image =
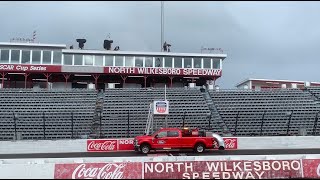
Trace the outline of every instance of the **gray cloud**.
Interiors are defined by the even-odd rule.
[[[222,88],[233,88],[236,83],[246,78],[263,78],[319,81],[318,64],[318,47],[320,47],[320,26],[318,22],[320,15],[320,3],[316,2],[198,2],[165,2],[165,39],[173,45],[172,50],[176,52],[200,52],[201,46],[214,47],[222,47],[228,55],[224,62],[223,69],[223,76],[217,81]],[[153,51],[160,51],[160,2],[0,2],[0,41],[8,41],[13,37],[31,37],[33,30],[38,30],[38,40],[43,43],[76,44],[75,39],[81,37],[87,38],[86,48],[95,49],[102,49],[102,40],[110,33],[116,45],[120,45],[122,50]]]

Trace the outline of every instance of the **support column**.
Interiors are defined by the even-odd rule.
[[[123,81],[123,86],[124,88],[125,82],[128,76],[122,76],[121,74],[121,77]]]
[[[213,80],[214,84],[213,82],[214,87],[216,83],[215,84],[216,80],[216,77],[214,77]]]
[[[144,88],[146,88],[147,77],[149,76],[144,76]]]
[[[27,87],[27,79],[30,74],[31,73],[26,73],[24,74],[25,80],[25,90]]]
[[[44,73],[44,75],[46,78],[46,89],[48,89],[48,78],[52,75],[48,73]]]
[[[98,74],[94,74],[92,75],[95,80],[95,89],[97,90],[98,77],[99,79],[100,75]]]
[[[4,77],[8,74],[6,72],[2,72],[1,74],[2,80],[2,88],[4,88]]]
[[[173,79],[174,77],[173,76],[169,76],[170,80],[170,88],[172,88]]]
[[[70,74],[63,74],[63,75],[65,79],[65,89],[67,89],[67,82],[70,76]]]

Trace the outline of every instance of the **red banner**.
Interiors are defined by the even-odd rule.
[[[54,175],[54,179],[142,179],[142,162],[124,162],[122,163],[85,163],[63,164],[55,164]]]
[[[118,151],[118,141],[115,139],[107,139],[105,140],[87,140],[87,151],[90,152],[101,152],[114,151]]]
[[[133,152],[134,148],[134,141],[133,143],[134,139],[132,137],[131,139],[129,138],[127,139],[118,139],[118,146],[119,144],[118,149],[120,151],[130,151],[132,150]]]
[[[223,70],[219,69],[193,69],[187,68],[189,69],[171,68],[160,68],[132,67],[105,67],[104,72],[104,73],[109,74],[118,74],[139,75],[162,75],[169,76],[167,75],[174,76],[221,76]]]
[[[144,178],[147,179],[244,179],[287,178],[295,178],[302,177],[301,164],[299,160],[256,160],[252,161],[246,160],[247,161],[241,160],[243,161],[201,161],[173,162],[144,162]]]
[[[302,162],[303,160],[303,165],[304,177],[307,178],[311,178],[320,179],[320,159],[303,159]]]
[[[22,73],[27,72],[61,72],[61,66],[53,65],[37,65],[19,64],[0,64],[0,71],[9,72],[18,72]]]

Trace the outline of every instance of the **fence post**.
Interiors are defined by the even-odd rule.
[[[290,127],[291,120],[293,112],[292,110],[290,113],[289,121],[288,119],[287,131],[286,135],[288,136]]]
[[[239,113],[241,112],[238,111],[236,118],[235,127],[234,136],[238,135],[237,134],[237,132],[238,121]]]
[[[74,133],[73,130],[74,132],[74,127],[73,116],[73,112],[71,112],[71,136],[72,140],[74,137]]]
[[[102,138],[102,111],[100,111],[100,138]]]
[[[127,138],[129,138],[130,124],[130,110],[128,110],[128,114],[127,125]]]
[[[45,112],[43,112],[43,138],[46,139],[45,132]]]
[[[17,140],[17,132],[16,121],[16,117],[14,111],[13,114],[14,126],[15,140]]]
[[[262,136],[262,131],[264,122],[264,118],[266,113],[266,111],[265,111],[262,117],[261,122],[260,132],[260,136]]]
[[[314,123],[313,132],[312,134],[315,135],[317,126],[318,119],[318,115],[320,112],[319,110],[316,114]]]

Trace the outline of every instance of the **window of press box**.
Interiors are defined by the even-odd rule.
[[[54,51],[53,54],[53,64],[61,64],[62,52],[60,51]]]
[[[155,67],[163,67],[163,57],[155,57]]]
[[[32,64],[40,64],[41,62],[41,51],[37,50],[33,50],[32,53]]]
[[[83,65],[83,55],[74,55],[74,65]]]
[[[84,64],[87,65],[91,65],[92,67],[93,63],[93,56],[91,55],[84,55]]]
[[[153,67],[153,57],[145,57],[145,67]]]
[[[105,56],[105,66],[113,66],[113,62],[114,56]]]
[[[30,64],[30,59],[31,51],[26,50],[22,50],[22,54],[21,63],[24,64]]]
[[[3,63],[8,63],[9,61],[9,50],[0,50],[0,62]]]
[[[123,66],[123,58],[125,57],[121,56],[115,56],[115,66]]]
[[[192,68],[192,58],[184,58],[184,68]]]
[[[20,50],[11,50],[11,63],[19,63],[20,54]]]
[[[64,54],[64,65],[72,65],[72,61],[73,55],[69,54]]]
[[[135,57],[135,67],[142,67],[143,65],[143,57]]]
[[[165,67],[173,68],[172,67],[172,59],[174,58],[170,57],[166,57],[164,58],[165,60]]]
[[[203,58],[203,68],[211,68],[211,58]]]
[[[193,67],[196,68],[201,68],[201,58],[193,58]]]
[[[133,67],[134,65],[134,57],[130,56],[125,56],[125,66],[128,67]]]
[[[96,55],[95,58],[94,65],[97,66],[103,66],[103,56]]]
[[[51,64],[51,53],[53,52],[49,51],[43,51],[43,64]]]
[[[182,68],[182,58],[180,57],[174,57],[174,68]]]
[[[212,69],[220,69],[220,59],[216,58],[213,58],[213,62]]]

